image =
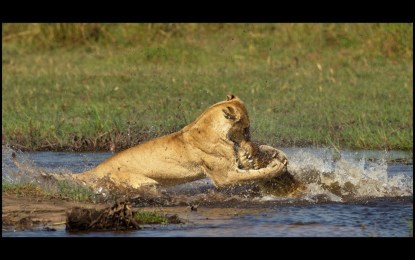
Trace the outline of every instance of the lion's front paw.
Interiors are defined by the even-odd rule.
[[[288,160],[286,159],[285,158],[283,162],[284,166],[287,166],[288,164]]]
[[[272,158],[276,159],[285,165],[288,165],[288,160],[286,155],[281,150],[275,149],[274,154],[273,152]]]

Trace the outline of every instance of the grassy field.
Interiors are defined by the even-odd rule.
[[[43,150],[92,151],[115,149],[120,150],[151,138],[178,130],[193,120],[207,107],[225,99],[226,94],[233,93],[244,101],[250,114],[253,139],[276,146],[334,146],[338,148],[413,150],[413,24],[7,24],[2,24],[2,127],[3,141],[23,150]]]

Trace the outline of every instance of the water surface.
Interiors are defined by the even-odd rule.
[[[137,236],[141,237],[160,236],[233,236],[323,237],[399,236],[412,236],[413,210],[413,174],[412,153],[400,151],[341,151],[340,155],[329,149],[303,148],[281,148],[289,158],[289,171],[305,184],[305,190],[295,196],[275,196],[269,195],[250,197],[243,192],[239,194],[234,192],[230,194],[214,188],[210,179],[205,179],[164,189],[164,193],[169,195],[175,202],[168,205],[161,205],[157,210],[178,214],[187,223],[175,225],[146,225],[142,230],[131,232],[99,232],[71,234],[66,232],[63,225],[54,232],[39,231],[2,231],[2,236]],[[34,153],[18,153],[30,167],[36,167],[53,172],[81,172],[97,165],[111,155],[111,153],[83,153],[38,152]],[[30,180],[33,176],[19,172],[9,159],[11,151],[3,147],[2,166],[2,180],[15,181]],[[191,211],[186,205],[200,204],[197,211]],[[327,189],[331,185],[337,185],[337,190]]]

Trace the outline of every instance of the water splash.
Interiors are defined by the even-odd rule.
[[[412,174],[400,173],[396,173],[392,176],[388,175],[388,166],[385,157],[372,161],[365,158],[356,159],[349,153],[342,153],[339,158],[334,158],[327,153],[323,154],[309,153],[311,152],[300,150],[290,155],[290,163],[288,167],[289,172],[293,174],[295,178],[304,184],[305,188],[302,194],[303,198],[312,201],[317,197],[323,196],[328,200],[333,201],[354,200],[369,197],[388,197],[413,196],[413,179]]]
[[[36,171],[36,167],[32,164],[25,154],[19,151],[16,151],[7,146],[2,145],[2,182],[10,183],[14,184],[29,183],[38,182],[38,177],[40,177],[40,171]],[[13,161],[13,156],[16,156],[17,153],[18,160],[21,167],[19,168]]]
[[[71,171],[62,167],[55,169],[50,169],[39,166],[29,158],[27,154],[20,151],[16,151],[8,146],[2,145],[2,180],[3,188],[10,185],[17,185],[21,184],[25,185],[29,184],[33,184],[47,193],[57,193],[66,188],[66,184],[70,185],[71,189],[75,189],[78,184],[73,181],[71,177],[72,175]],[[58,183],[57,179],[50,177],[53,176],[62,176],[62,180],[67,181]]]
[[[376,197],[392,197],[413,196],[413,174],[412,165],[407,165],[392,172],[386,160],[392,157],[390,153],[378,153],[378,157],[374,161],[372,154],[369,158],[363,155],[345,151],[339,156],[334,154],[328,149],[315,149],[307,148],[299,149],[289,148],[285,150],[289,160],[288,170],[301,185],[299,192],[274,195],[264,192],[255,185],[240,185],[226,189],[218,189],[214,187],[211,180],[206,179],[162,189],[161,195],[169,199],[163,200],[170,205],[192,205],[224,202],[228,203],[254,203],[270,201],[275,201],[285,203],[317,203],[327,201],[344,202]],[[55,159],[56,153],[50,153],[49,161],[63,162],[59,168],[44,168],[45,163],[41,161],[32,161],[26,153],[17,152],[6,146],[2,146],[2,181],[15,183],[30,182],[40,183],[44,182],[44,178],[40,178],[43,173],[67,173],[77,171],[79,166],[79,154],[61,153]],[[17,157],[22,167],[20,169],[15,166],[11,158],[13,153],[17,153]],[[84,157],[93,156],[98,154],[85,154]],[[100,160],[111,155],[104,154]],[[90,165],[85,165],[83,169],[93,167]]]

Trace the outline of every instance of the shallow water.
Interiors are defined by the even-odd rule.
[[[41,231],[2,231],[2,236],[145,236],[286,236],[290,237],[301,236],[311,237],[324,236],[412,236],[413,210],[413,171],[412,152],[392,151],[342,151],[340,156],[330,149],[301,148],[281,148],[289,158],[289,171],[305,185],[305,189],[295,196],[274,196],[270,195],[251,197],[242,192],[228,193],[215,189],[209,179],[201,180],[164,189],[164,193],[175,199],[175,203],[158,207],[162,212],[177,213],[187,224],[146,226],[142,230],[131,232],[100,232],[71,234],[64,231],[64,226],[53,232]],[[111,155],[111,153],[72,153],[38,152],[36,153],[20,153],[32,167],[40,167],[52,172],[61,171],[80,172],[93,167]],[[2,180],[15,181],[33,178],[27,174],[18,173],[10,160],[10,150],[3,148],[2,157]],[[198,211],[191,211],[186,205],[199,204]]]

